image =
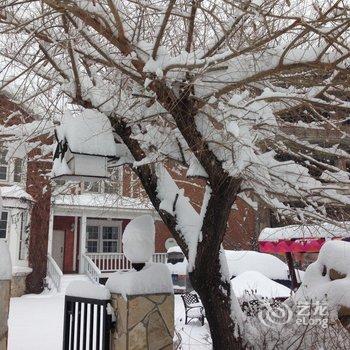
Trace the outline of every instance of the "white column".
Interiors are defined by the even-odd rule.
[[[74,240],[73,257],[73,267],[74,271],[76,271],[77,265],[76,259],[77,253],[77,248],[78,224],[78,218],[76,215],[74,218]]]
[[[52,207],[50,209],[49,225],[48,236],[48,242],[47,253],[51,255],[52,255],[52,249],[53,235],[53,231],[54,217]]]
[[[85,254],[86,250],[86,227],[87,219],[85,214],[83,214],[81,218],[80,233],[80,245],[79,250],[80,248],[79,257],[79,273],[84,273],[84,268],[83,263],[84,265],[83,255]]]

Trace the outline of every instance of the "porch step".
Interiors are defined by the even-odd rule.
[[[90,281],[88,277],[86,275],[82,274],[66,274],[61,277],[60,291],[61,293],[65,293],[68,286],[71,282],[76,281]]]

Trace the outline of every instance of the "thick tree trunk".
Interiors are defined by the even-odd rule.
[[[212,183],[212,193],[206,209],[206,213],[203,221],[202,232],[203,239],[198,244],[195,265],[195,269],[190,273],[190,277],[193,287],[198,293],[204,306],[211,333],[213,344],[213,349],[243,349],[244,347],[242,340],[235,328],[236,326],[233,317],[241,315],[232,315],[231,300],[231,289],[229,277],[224,275],[225,267],[222,266],[225,257],[220,258],[220,252],[223,239],[227,226],[227,222],[232,205],[235,200],[240,183],[228,177],[224,178],[218,177],[216,183]]]
[[[208,184],[211,190],[210,198],[206,209],[202,227],[202,240],[198,242],[195,269],[189,274],[194,289],[198,292],[206,311],[206,315],[209,325],[214,349],[221,350],[244,349],[242,338],[236,337],[235,324],[231,314],[231,290],[228,276],[222,276],[223,270],[219,256],[222,242],[226,231],[228,218],[240,186],[240,180],[232,178],[221,168],[215,171],[217,160],[210,161],[209,156],[208,171],[212,174]],[[188,248],[179,229],[176,216],[166,212],[160,209],[160,201],[157,195],[158,187],[158,179],[155,169],[150,165],[143,165],[133,169],[137,174],[152,203],[184,253],[188,254]],[[141,160],[146,156],[137,141],[130,137],[131,131],[124,123],[118,120],[112,120],[112,124],[118,134],[131,151],[136,160]],[[192,148],[201,148],[195,144]]]
[[[199,268],[190,277],[194,288],[200,297],[205,310],[206,316],[210,329],[213,349],[221,350],[226,349],[232,350],[237,349],[244,349],[241,337],[236,337],[235,325],[231,317],[230,299],[230,295],[224,295],[219,285],[222,285],[222,281],[213,281],[212,276],[207,275],[206,273]],[[207,278],[203,275],[210,276]]]

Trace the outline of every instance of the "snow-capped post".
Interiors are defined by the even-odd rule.
[[[123,245],[124,253],[131,262],[134,269],[126,272],[116,272],[109,279],[106,284],[112,295],[112,305],[116,312],[117,319],[115,332],[112,337],[112,350],[147,349],[173,349],[174,321],[174,304],[173,287],[170,272],[165,264],[150,262],[154,251],[155,228],[153,218],[147,214],[132,220],[125,229],[123,236]]]
[[[10,255],[8,245],[4,241],[0,241],[0,350],[7,350],[8,326],[8,320],[9,308],[11,289],[12,267]]]

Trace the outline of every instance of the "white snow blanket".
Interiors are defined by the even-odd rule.
[[[271,279],[289,280],[289,270],[287,264],[286,264],[274,255],[252,251],[239,251],[225,250],[225,254],[226,256],[230,274],[232,276],[237,276],[244,272],[251,271],[256,271]],[[301,279],[304,271],[298,271]]]
[[[339,222],[339,225],[336,225],[328,223],[324,223],[320,225],[291,225],[282,227],[272,228],[266,228],[262,230],[259,237],[259,241],[271,241],[276,242],[280,240],[286,240],[308,238],[312,238],[316,239],[321,238],[337,238],[350,237],[350,222]]]
[[[108,289],[104,286],[95,284],[89,281],[82,281],[78,280],[76,281],[72,281],[68,286],[66,291],[66,295],[71,296],[77,297],[94,299],[103,300],[109,300],[110,298],[110,293]]]
[[[149,263],[141,271],[132,270],[124,272],[114,272],[107,281],[106,286],[110,291],[112,293],[122,294],[125,299],[127,295],[136,295],[162,293],[173,293],[173,286],[171,276],[169,270],[165,264],[161,263]]]
[[[5,186],[1,187],[1,196],[4,198],[11,198],[22,199],[30,201],[34,201],[33,197],[29,194],[21,187],[17,185],[12,185],[14,186]]]
[[[244,298],[248,296],[253,296],[254,300],[257,297],[269,298],[284,297],[289,297],[291,293],[290,289],[268,278],[259,272],[255,271],[246,271],[238,276],[231,280],[231,284],[237,298]]]
[[[68,143],[70,150],[75,153],[82,153],[94,155],[109,156],[115,156],[117,151],[116,144],[114,140],[111,124],[108,118],[103,114],[96,110],[88,109],[84,109],[80,114],[74,115],[67,111],[64,115],[61,125],[57,129],[57,135],[60,141],[66,139]]]
[[[295,296],[296,301],[318,301],[327,302],[329,309],[336,311],[342,305],[350,308],[350,242],[340,241],[327,241],[321,248],[317,261],[309,265],[305,273],[303,282]],[[343,278],[332,280],[330,278],[330,269],[334,269],[339,273],[344,274]]]

